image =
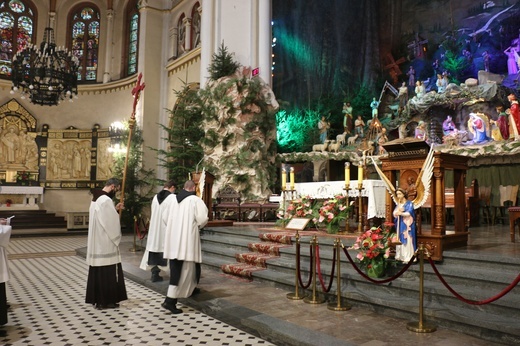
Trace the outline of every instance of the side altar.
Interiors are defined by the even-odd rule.
[[[0,186],[0,210],[39,210],[39,203],[43,203],[44,188],[40,186]],[[5,202],[8,200],[12,202],[9,203]]]
[[[468,157],[439,152],[434,152],[434,169],[430,187],[431,225],[416,223],[418,244],[424,244],[434,260],[442,260],[443,250],[467,245],[469,232],[467,228],[466,215],[465,181]],[[397,182],[398,187],[402,187],[413,193],[413,188],[426,157],[430,149],[429,145],[425,141],[411,140],[395,140],[387,143],[384,147],[389,155],[385,157],[380,157],[383,172],[391,182]],[[452,170],[454,179],[454,225],[448,228],[446,224],[446,210],[445,177],[446,170]],[[386,221],[392,221],[394,205],[391,196],[387,192],[386,197]]]

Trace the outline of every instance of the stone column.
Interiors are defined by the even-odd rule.
[[[272,37],[271,14],[271,1],[266,1],[260,0],[258,6],[259,11],[258,30],[258,49],[259,75],[265,83],[272,87],[272,75],[271,71],[272,63]]]
[[[211,57],[215,50],[214,35],[213,37],[214,27],[216,1],[212,0],[202,0],[201,6],[202,10],[201,17],[201,43],[200,82],[201,88],[204,88],[209,78],[208,69],[211,62]]]
[[[107,83],[111,81],[110,73],[112,65],[113,42],[113,22],[115,11],[110,9],[111,10],[107,10],[107,22],[106,39],[107,45],[106,43],[105,62],[105,67],[103,77],[103,83]]]
[[[154,169],[158,172],[161,168],[158,164],[157,154],[149,148],[160,148],[164,141],[160,126],[156,125],[162,122],[163,117],[166,112],[165,94],[172,91],[167,87],[167,80],[164,73],[163,67],[167,58],[168,53],[163,50],[168,41],[168,32],[164,30],[164,23],[169,20],[167,13],[163,12],[161,8],[155,8],[149,3],[143,2],[144,6],[140,8],[139,40],[138,55],[138,72],[143,74],[143,82],[147,85],[144,90],[137,105],[136,114],[137,124],[143,130],[144,150],[143,160],[145,167]],[[162,178],[162,173],[156,174]]]
[[[191,21],[192,23],[191,18],[185,18],[184,17],[183,22],[185,26],[185,40],[184,44],[185,52],[187,52],[191,50],[192,49],[191,44]]]
[[[172,53],[171,57],[177,57],[178,53],[177,40],[178,42],[178,28],[176,27],[170,27],[169,32],[169,41],[172,49]]]

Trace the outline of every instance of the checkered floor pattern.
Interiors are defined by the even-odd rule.
[[[160,307],[163,296],[126,278],[125,280],[129,299],[121,303],[120,309],[99,311],[84,302],[85,288],[88,269],[84,259],[71,254],[74,249],[86,246],[86,237],[52,237],[31,239],[19,238],[12,239],[8,249],[11,278],[7,285],[9,307],[9,322],[1,328],[7,331],[7,337],[0,339],[1,345],[211,345],[272,345],[263,340],[185,306],[180,306],[185,314],[173,315]]]

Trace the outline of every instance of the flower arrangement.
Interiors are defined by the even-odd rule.
[[[384,229],[380,227],[373,227],[362,234],[358,237],[353,245],[350,249],[358,250],[358,253],[356,257],[360,264],[360,267],[366,269],[369,276],[379,277],[380,275],[379,271],[384,270],[385,261],[390,255],[392,234],[390,225],[385,225]]]
[[[327,229],[327,233],[337,233],[341,222],[347,219],[350,211],[350,207],[348,204],[348,200],[347,196],[341,195],[336,195],[334,198],[324,201],[318,211],[319,215],[318,222],[326,225]]]
[[[290,201],[286,209],[280,208],[277,213],[277,217],[280,219],[278,223],[286,223],[293,218],[308,218],[312,220],[308,223],[308,227],[314,225],[316,219],[315,216],[315,207],[316,201],[307,196],[299,198]]]
[[[338,195],[333,198],[328,200],[321,200],[313,199],[308,196],[296,199],[290,201],[286,209],[281,208],[278,211],[279,224],[281,222],[286,223],[295,217],[298,218],[307,218],[311,220],[306,227],[318,227],[325,225],[328,233],[337,233],[341,222],[347,219],[350,211],[347,196]]]
[[[29,173],[24,170],[25,171],[19,172],[17,173],[16,177],[16,181],[20,183],[26,183],[30,181],[30,173]]]

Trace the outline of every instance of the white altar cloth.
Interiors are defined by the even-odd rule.
[[[24,201],[21,206],[25,207],[29,207],[38,208],[38,196],[39,198],[39,202],[43,204],[44,198],[44,188],[40,186],[0,186],[0,194],[4,195],[13,194],[20,194],[25,195]]]
[[[307,196],[316,199],[326,199],[331,198],[338,194],[345,195],[345,181],[327,181],[323,182],[295,183],[295,190],[300,198]],[[363,197],[368,197],[368,205],[367,218],[369,219],[374,217],[383,218],[385,217],[385,208],[386,188],[382,180],[364,180],[362,194]],[[351,180],[350,183],[349,197],[358,197],[359,193],[357,180]]]

